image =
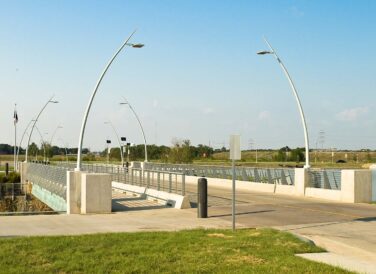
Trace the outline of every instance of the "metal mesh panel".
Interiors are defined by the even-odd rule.
[[[294,179],[295,173],[294,169],[270,168],[237,167],[235,171],[237,180],[247,181],[261,183],[279,184],[288,185],[294,185]],[[151,170],[155,170],[171,172],[181,172],[186,175],[193,176],[202,176],[214,178],[231,179],[232,177],[232,171],[231,167],[210,166],[177,164],[166,164],[150,163],[146,163],[146,169]]]
[[[309,173],[309,186],[315,188],[331,189],[336,190],[341,190],[341,170],[327,169],[323,170],[310,170]]]
[[[26,179],[39,186],[65,199],[66,199],[67,169],[66,167],[53,166],[33,163],[29,163],[27,169],[27,177]]]

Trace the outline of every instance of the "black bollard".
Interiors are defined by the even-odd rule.
[[[5,173],[7,177],[9,174],[9,163],[6,163],[5,166]]]
[[[199,178],[198,181],[198,192],[197,190],[198,195],[197,199],[198,205],[197,204],[198,212],[198,218],[207,218],[208,216],[208,211],[207,192],[207,179],[205,178]]]

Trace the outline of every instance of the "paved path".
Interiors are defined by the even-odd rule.
[[[353,261],[359,262],[359,268],[363,263],[367,265],[376,261],[376,205],[360,204],[348,204],[332,202],[311,198],[304,198],[249,191],[241,191],[237,196],[237,227],[274,227],[278,229],[288,231],[312,240],[335,254],[330,258],[348,257]],[[209,187],[209,219],[196,219],[196,208],[181,210],[162,207],[154,202],[142,200],[136,197],[114,196],[113,207],[116,213],[105,215],[84,215],[20,216],[0,217],[0,236],[43,235],[81,234],[86,233],[143,231],[162,230],[175,230],[197,228],[229,228],[231,224],[231,191],[219,188]],[[187,185],[187,191],[193,205],[196,201],[196,185]]]
[[[376,205],[364,204],[346,204],[311,198],[303,198],[291,196],[248,191],[242,191],[237,194],[236,205],[236,223],[243,227],[271,227],[290,232],[313,241],[318,245],[331,252],[329,257],[316,256],[315,260],[326,262],[330,261],[335,265],[341,265],[348,269],[362,271],[366,273],[375,273],[368,270],[376,268]],[[209,218],[231,221],[231,191],[213,187],[209,187]],[[196,201],[196,185],[188,185],[187,189],[194,205]],[[347,258],[352,264],[341,264]]]

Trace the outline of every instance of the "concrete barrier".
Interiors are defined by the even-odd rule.
[[[82,173],[81,180],[81,214],[96,213],[112,213],[112,197],[111,176],[110,174],[90,173]]]
[[[341,192],[341,190],[333,190],[329,189],[315,188],[307,187],[305,190],[305,196],[308,197],[324,199],[335,201],[342,201]]]
[[[112,213],[112,197],[111,176],[110,174],[92,173],[87,173],[79,171],[67,171],[67,214],[89,214]]]
[[[295,193],[295,187],[291,185],[279,185],[264,183],[259,183],[244,181],[236,180],[236,190],[257,191],[271,193],[283,194],[294,195]],[[211,178],[206,178],[208,182],[208,187],[212,186],[221,188],[226,189],[232,189],[232,180],[227,179]],[[185,176],[185,180],[186,184],[197,185],[197,182],[200,177],[196,176]]]
[[[345,202],[356,203],[368,203],[372,201],[372,176],[370,170],[342,170],[341,177],[341,200]]]
[[[258,183],[246,181],[236,181],[236,186],[237,190],[242,190],[255,191],[288,195],[293,195],[305,197],[317,198],[340,202],[356,203],[371,202],[374,196],[376,200],[376,166],[375,169],[374,181],[372,181],[371,170],[342,170],[341,179],[341,190],[336,190],[320,188],[315,188],[309,187],[309,176],[308,169],[300,168],[296,168],[295,171],[294,185],[269,184],[263,183]],[[208,178],[208,187],[213,186],[225,189],[230,190],[232,186],[232,182],[230,179]],[[186,183],[196,185],[199,177],[195,176],[186,176]]]
[[[149,199],[158,200],[160,203],[179,209],[191,208],[190,203],[188,196],[184,196],[176,194],[157,190],[144,187],[136,186],[118,182],[112,181],[112,188],[126,192],[133,193],[145,198],[145,199]]]
[[[128,192],[137,194],[139,196],[142,198],[146,198],[146,187],[137,186],[123,183],[112,181],[112,188],[116,190],[120,190],[126,193]]]

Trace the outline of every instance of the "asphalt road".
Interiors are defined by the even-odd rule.
[[[367,221],[376,220],[376,205],[364,204],[350,204],[333,202],[312,198],[306,198],[284,195],[241,190],[243,191],[237,191],[236,200],[236,223],[253,227],[307,224],[361,220]],[[226,189],[208,186],[208,213],[210,218],[221,218],[231,220],[231,189]],[[195,207],[197,200],[197,186],[192,184],[186,184],[186,191],[190,198],[191,204]]]

